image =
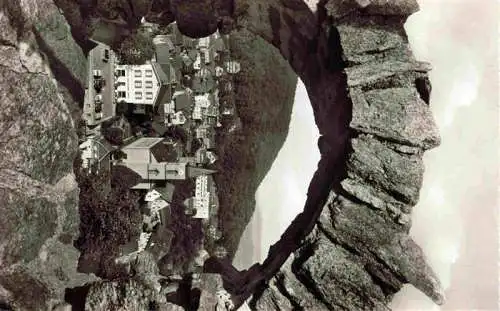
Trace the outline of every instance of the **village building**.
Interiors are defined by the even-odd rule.
[[[215,131],[213,127],[208,125],[200,125],[195,131],[196,137],[197,139],[201,139],[202,140],[204,145],[207,149],[211,149],[215,147]]]
[[[133,171],[141,177],[142,181],[132,189],[153,189],[156,181],[175,180],[182,180],[186,179],[186,169],[187,163],[177,162],[179,158],[178,154],[174,146],[170,142],[165,142],[163,138],[149,137],[143,137],[125,146],[121,149],[124,154],[124,157],[119,164],[125,166]]]
[[[175,70],[170,66],[163,66],[157,62],[149,62],[142,65],[116,65],[115,76],[115,93],[117,102],[124,102],[134,104],[134,113],[146,113],[152,111],[161,104],[170,101],[172,85],[176,85],[177,81]]]
[[[210,215],[209,213],[210,205],[210,194],[207,175],[201,175],[196,177],[195,188],[195,196],[185,201],[186,207],[189,211],[190,210],[194,211],[194,215],[192,215],[193,218],[208,219]]]
[[[224,64],[225,66],[226,71],[231,74],[235,74],[239,72],[241,70],[241,66],[239,62],[235,61],[229,61]]]
[[[89,138],[79,145],[79,148],[81,152],[82,167],[90,172],[98,172],[102,170],[109,170],[111,162],[111,152],[116,149],[108,143],[102,136],[94,136]]]

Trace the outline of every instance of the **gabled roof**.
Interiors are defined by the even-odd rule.
[[[209,175],[217,172],[214,170],[204,168],[200,167],[194,167],[188,166],[187,169],[187,176],[191,178],[191,177],[195,177],[203,175]]]
[[[158,105],[170,102],[171,98],[171,91],[170,84],[172,80],[172,74],[170,69],[171,65],[161,64],[157,62],[152,62],[151,64],[160,84],[160,87],[154,102],[154,106],[157,107]],[[166,71],[163,69],[165,68],[169,69]]]
[[[192,103],[191,96],[186,93],[188,92],[182,91],[178,92],[177,91],[174,95],[175,104],[176,108],[177,111],[187,109],[191,106]]]
[[[144,137],[139,139],[138,139],[131,143],[123,147],[122,149],[148,149],[152,147],[160,142],[164,140],[164,138],[160,137]]]
[[[170,57],[170,49],[168,45],[163,43],[159,43],[161,44],[156,44],[155,49],[156,60],[159,64],[160,63],[168,62]]]

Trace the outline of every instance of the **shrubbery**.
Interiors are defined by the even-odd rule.
[[[79,264],[79,271],[92,272],[103,278],[112,279],[123,276],[120,270],[114,264],[114,259],[118,254],[119,246],[125,244],[138,236],[141,228],[142,220],[138,204],[139,196],[131,191],[126,181],[131,178],[127,176],[114,177],[115,184],[111,185],[111,173],[107,171],[102,171],[97,174],[90,174],[80,168],[81,161],[78,156],[75,162],[75,172],[80,189],[79,200],[80,226],[80,237],[75,241],[75,245],[82,253]]]

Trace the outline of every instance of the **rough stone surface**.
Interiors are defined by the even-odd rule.
[[[72,170],[72,163],[77,150],[77,140],[71,113],[74,103],[72,99],[64,99],[63,93],[67,91],[61,82],[55,79],[54,64],[73,73],[76,89],[83,89],[86,61],[80,49],[73,41],[67,25],[52,1],[28,1],[5,1],[0,4],[0,94],[2,98],[0,117],[0,211],[2,216],[0,226],[0,302],[19,310],[49,310],[63,301],[65,288],[81,285],[95,279],[91,276],[78,273],[76,269],[79,254],[72,244],[78,233],[79,219],[77,205],[79,191]],[[52,55],[43,45],[45,39],[53,50]]]
[[[353,260],[354,255],[346,249],[332,243],[325,238],[322,237],[312,245],[313,249],[313,254],[303,262],[299,269],[299,275],[312,285],[313,289],[318,293],[322,300],[327,302],[330,308],[366,310],[388,310],[381,301],[386,300],[382,289],[373,283],[369,274],[364,270],[363,265]]]
[[[125,281],[103,282],[93,283],[87,295],[85,303],[85,311],[91,311],[120,310],[125,311],[148,310],[154,309],[160,311],[181,311],[185,309],[166,301],[166,297],[160,294],[156,291],[150,288],[139,281],[132,279]]]
[[[388,148],[377,140],[368,138],[369,136],[362,135],[358,138],[352,140],[352,146],[354,151],[349,158],[347,166],[349,178],[359,181],[363,181],[366,187],[372,187],[380,191],[384,191],[402,202],[413,204],[417,203],[422,182],[424,169],[422,159],[414,155],[402,155]]]
[[[328,15],[334,18],[341,18],[348,14],[353,12],[376,15],[397,16],[408,16],[418,11],[419,7],[417,1],[413,0],[400,0],[389,2],[385,0],[330,0],[326,2],[325,6]]]
[[[205,273],[201,275],[201,281],[199,287],[201,291],[200,301],[198,310],[202,311],[206,311],[213,310],[216,305],[218,300],[216,295],[218,291],[223,289],[223,282],[221,276],[216,274]]]
[[[437,128],[435,125],[430,109],[420,97],[415,88],[392,88],[372,90],[364,93],[359,89],[355,88],[350,92],[353,103],[353,117],[351,123],[351,127],[356,130],[361,132],[375,135],[384,139],[412,146],[417,146],[425,149],[429,149],[439,145],[440,140]]]

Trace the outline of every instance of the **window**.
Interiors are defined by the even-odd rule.
[[[116,74],[118,77],[125,76],[125,70],[123,69],[118,69],[117,71],[116,69]]]
[[[142,75],[142,74],[141,70],[134,70],[134,76],[137,77],[141,77]]]
[[[135,80],[134,83],[135,88],[141,88],[142,86],[142,81],[138,80]]]
[[[137,91],[136,93],[135,91],[135,99],[142,99],[142,92]]]
[[[146,99],[152,99],[153,97],[153,93],[151,92],[146,92]]]
[[[154,83],[150,80],[147,80],[146,82],[145,80],[146,88],[152,88],[153,84]]]
[[[152,77],[153,72],[151,71],[153,70],[147,70],[145,71],[146,77]]]
[[[118,93],[118,97],[121,98],[127,97],[126,96],[126,92],[124,91],[119,91]]]

